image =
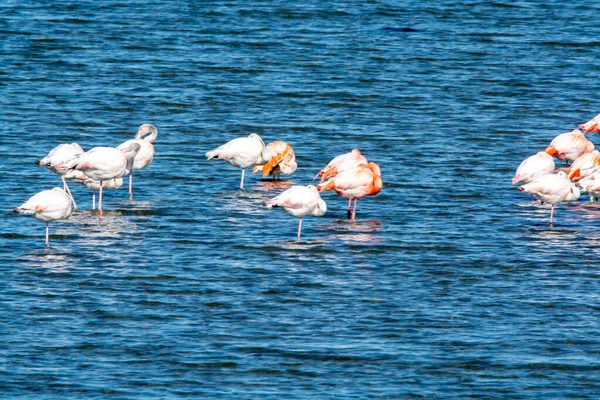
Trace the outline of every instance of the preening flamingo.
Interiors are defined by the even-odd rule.
[[[266,147],[270,155],[270,159],[265,165],[255,165],[253,169],[253,173],[260,171],[262,172],[263,177],[270,175],[277,178],[281,173],[288,175],[293,173],[296,169],[297,165],[294,152],[292,148],[288,143],[281,141],[275,141],[268,144]]]
[[[257,165],[263,165],[270,161],[270,152],[266,147],[259,135],[253,133],[246,137],[234,139],[206,153],[207,159],[223,159],[235,167],[242,169],[240,188],[243,189],[244,177],[245,169]]]
[[[71,197],[75,210],[77,206],[73,196],[66,182],[65,174],[68,172],[61,169],[62,165],[67,161],[71,160],[74,157],[84,152],[81,146],[75,142],[70,144],[61,144],[52,149],[44,158],[35,162],[36,164],[48,169],[60,175],[63,182],[63,188]]]
[[[49,247],[49,222],[62,219],[66,219],[71,215],[72,211],[71,203],[72,199],[63,189],[56,187],[50,190],[45,190],[36,194],[20,206],[14,209],[15,212],[20,214],[31,215],[40,220],[45,221],[46,225],[46,247]]]
[[[354,221],[356,213],[356,206],[357,200],[369,196],[377,195],[382,190],[382,182],[380,169],[378,165],[371,161],[368,165],[361,164],[354,168],[338,174],[324,183],[317,185],[318,192],[333,190],[340,195],[350,201],[354,199],[355,201],[352,213],[348,210],[348,218]]]
[[[550,144],[544,151],[560,160],[565,160],[568,166],[568,161],[573,161],[583,154],[591,152],[594,150],[594,144],[586,138],[584,134],[576,129],[570,132],[561,134],[555,137]]]
[[[568,178],[566,172],[561,171],[556,174],[550,174],[541,176],[529,183],[519,187],[519,190],[528,193],[535,195],[543,202],[551,204],[550,225],[553,221],[553,213],[555,205],[561,202],[570,201],[576,201],[580,196],[580,190]]]
[[[314,216],[323,216],[327,210],[326,202],[321,197],[316,187],[312,185],[307,186],[293,186],[276,197],[272,199],[263,202],[263,205],[269,208],[280,207],[289,214],[300,218],[298,227],[297,240],[299,241],[301,236],[302,218],[307,215]]]
[[[133,200],[132,191],[132,174],[133,170],[137,170],[145,168],[149,166],[153,160],[154,154],[154,147],[152,143],[157,138],[158,132],[157,128],[151,124],[144,124],[140,126],[135,138],[127,141],[116,147],[121,150],[126,148],[132,143],[137,143],[141,146],[139,151],[135,156],[133,166],[129,173],[129,199]]]
[[[517,183],[528,183],[541,176],[553,173],[555,169],[555,165],[554,158],[550,155],[544,152],[538,152],[538,153],[527,158],[522,162],[517,169],[514,177],[512,181],[513,185]]]
[[[567,172],[568,179],[575,180],[580,179],[585,177],[591,174],[597,170],[600,165],[600,152],[597,150],[595,150],[590,153],[584,153],[574,161]]]

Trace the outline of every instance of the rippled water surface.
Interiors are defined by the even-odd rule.
[[[598,273],[600,206],[584,200],[557,206],[554,226],[548,225],[549,207],[533,202],[509,184],[521,160],[547,146],[552,138],[598,115],[600,31],[597,6],[580,2],[429,2],[257,1],[202,2],[174,1],[7,1],[0,3],[0,151],[2,156],[0,210],[0,389],[6,398],[596,398],[600,390],[600,277]],[[133,137],[141,123],[154,123],[159,130],[154,163],[134,176],[134,200],[129,202],[126,189],[105,192],[103,221],[91,208],[91,193],[83,186],[71,185],[80,209],[69,219],[50,224],[51,249],[44,249],[44,223],[11,211],[36,192],[60,185],[59,177],[33,164],[59,143],[77,142],[87,150],[98,145],[115,146]],[[357,223],[346,222],[346,200],[326,192],[327,214],[304,220],[302,241],[296,242],[297,219],[279,210],[266,210],[260,203],[294,184],[306,185],[330,159],[355,147],[381,166],[384,185],[381,194],[358,201]],[[284,140],[294,145],[299,168],[289,179],[275,183],[246,173],[246,191],[238,190],[240,171],[223,162],[205,159],[204,152],[254,131],[267,141]]]

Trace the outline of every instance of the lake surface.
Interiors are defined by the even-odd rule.
[[[509,184],[520,161],[547,146],[552,138],[599,114],[600,6],[569,1],[428,2],[258,1],[199,2],[177,1],[7,1],[0,3],[0,152],[2,156],[0,210],[0,398],[357,398],[597,398],[600,388],[600,205],[585,200],[556,206],[554,226],[548,226],[549,206],[537,204]],[[85,148],[115,146],[133,137],[142,123],[154,123],[159,129],[153,165],[134,174],[134,200],[129,202],[126,188],[105,192],[103,222],[91,208],[91,192],[81,185],[70,185],[80,208],[70,219],[50,224],[50,249],[44,249],[44,223],[11,211],[36,192],[61,185],[59,177],[33,164],[58,144],[76,142]],[[346,200],[330,192],[323,194],[329,208],[324,217],[304,219],[302,241],[296,242],[297,219],[280,210],[267,210],[260,204],[293,184],[306,185],[329,160],[354,148],[381,166],[384,186],[380,195],[358,201],[357,223],[346,222]],[[294,146],[299,169],[280,183],[246,173],[246,191],[239,191],[240,171],[221,161],[204,159],[205,151],[255,131],[266,141],[285,140]],[[599,135],[589,136],[599,146]]]

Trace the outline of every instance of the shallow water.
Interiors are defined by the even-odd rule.
[[[584,200],[557,206],[554,226],[548,225],[549,207],[537,204],[509,184],[521,160],[545,147],[556,136],[597,115],[598,6],[572,2],[447,2],[437,6],[416,2],[233,2],[140,1],[4,3],[0,4],[0,149],[4,163],[0,204],[0,385],[4,396],[46,398],[180,398],[595,398],[600,391],[598,336],[600,277],[597,270],[600,206]],[[77,142],[86,149],[100,145],[115,146],[132,137],[141,123],[154,123],[159,130],[154,163],[134,176],[134,201],[128,201],[126,188],[105,192],[103,222],[91,208],[91,193],[82,186],[71,185],[80,209],[68,220],[51,224],[51,249],[44,249],[44,223],[11,212],[32,194],[61,184],[59,178],[33,164],[59,143]],[[380,195],[359,201],[356,224],[345,221],[347,201],[331,193],[324,194],[329,210],[322,218],[305,218],[300,243],[295,240],[298,219],[260,205],[293,184],[306,185],[331,158],[356,147],[381,166],[384,186]],[[204,152],[249,132],[258,132],[266,142],[279,139],[294,145],[299,169],[283,182],[264,181],[246,171],[246,191],[238,190],[240,171],[223,162],[205,160]]]

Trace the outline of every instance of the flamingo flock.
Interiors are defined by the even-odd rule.
[[[93,192],[92,209],[96,209],[96,191],[98,191],[98,212],[101,220],[103,213],[103,190],[123,187],[123,178],[129,175],[129,199],[133,200],[133,171],[148,167],[154,159],[154,142],[159,134],[157,128],[151,124],[142,124],[133,139],[127,141],[116,147],[95,147],[85,152],[78,143],[61,144],[51,150],[47,156],[35,163],[61,176],[63,188],[57,187],[37,193],[13,211],[20,214],[29,215],[46,222],[46,247],[49,247],[49,222],[68,218],[77,207],[66,180],[82,184]],[[320,197],[323,191],[334,191],[339,195],[349,200],[347,216],[350,222],[355,222],[357,200],[378,194],[382,188],[381,172],[379,166],[362,155],[357,148],[350,152],[336,157],[317,173],[314,179],[321,177],[320,184],[303,186],[294,185],[274,198],[261,202],[267,208],[280,208],[289,214],[299,218],[297,241],[301,239],[302,220],[306,216],[323,216],[327,210],[327,203]],[[294,151],[290,144],[277,140],[266,145],[258,134],[253,133],[245,137],[236,138],[206,153],[207,159],[221,159],[242,170],[239,189],[244,189],[244,177],[246,168],[253,168],[252,173],[260,172],[264,178],[270,175],[274,179],[279,179],[281,174],[290,175],[298,168]],[[351,212],[352,199],[355,206]]]
[[[551,205],[550,218],[550,225],[553,225],[553,216],[555,205],[564,202],[577,201],[582,193],[589,193],[591,202],[600,195],[600,152],[594,149],[594,144],[584,136],[590,132],[600,133],[600,114],[587,122],[579,125],[579,129],[556,136],[543,152],[539,152],[525,159],[517,169],[511,184],[520,183],[519,190],[525,193],[531,194],[540,201]],[[554,158],[565,161],[565,168],[556,168]]]

